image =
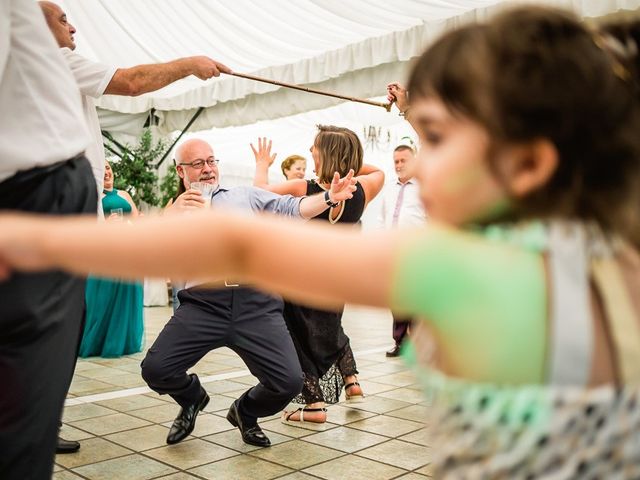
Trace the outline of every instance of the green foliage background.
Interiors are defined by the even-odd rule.
[[[178,181],[177,174],[174,168],[170,168],[160,184],[156,165],[166,149],[167,145],[163,140],[154,143],[150,129],[144,129],[138,144],[134,147],[127,145],[125,150],[119,149],[121,154],[119,160],[111,162],[114,175],[114,187],[128,192],[137,206],[144,204],[156,207],[163,207],[172,198],[176,195],[178,188]],[[107,157],[112,156],[107,150]]]

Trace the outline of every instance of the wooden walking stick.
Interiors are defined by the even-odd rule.
[[[365,99],[356,98],[309,88],[294,84],[290,84],[286,83],[263,78],[251,75],[232,72],[233,73],[220,72],[225,74],[256,81],[275,85],[302,91],[310,93],[322,95],[365,104],[382,107],[389,113],[391,108],[392,103],[384,103],[372,101]]]

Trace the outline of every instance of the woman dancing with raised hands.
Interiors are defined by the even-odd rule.
[[[78,272],[94,271],[114,275],[240,275],[265,288],[325,307],[349,302],[385,306],[420,317],[409,353],[432,401],[430,425],[433,476],[437,478],[640,478],[640,305],[634,293],[640,284],[640,214],[639,22],[593,33],[568,12],[539,7],[523,7],[506,11],[485,24],[470,25],[442,36],[419,59],[410,78],[411,109],[422,143],[418,175],[422,196],[432,220],[422,231],[361,235],[342,229],[296,224],[272,218],[249,219],[218,212],[178,219],[154,219],[131,226],[94,225],[91,221],[68,221],[5,216],[0,220],[0,255],[5,275],[10,267],[25,269],[61,267]],[[328,245],[341,245],[331,255],[331,267],[324,268],[327,259],[308,254]],[[188,240],[202,255],[184,259],[177,247]],[[170,227],[176,235],[162,235]]]
[[[305,405],[290,412],[283,412],[282,422],[293,424],[306,422],[323,423],[327,420],[326,404],[338,403],[343,386],[347,403],[363,401],[364,394],[356,376],[358,372],[349,339],[343,330],[341,322],[344,306],[331,310],[314,308],[286,300],[284,310],[284,318],[292,337],[305,378],[302,393],[293,401]],[[360,140],[354,132],[346,128],[318,125],[318,132],[310,149],[318,179],[308,180],[297,178],[273,185],[268,185],[268,169],[277,155],[271,154],[272,142],[266,138],[258,138],[258,149],[251,145],[256,161],[256,170],[254,185],[279,194],[288,194],[296,196],[308,196],[328,190],[335,171],[343,177],[351,170],[356,171],[356,191],[351,199],[334,205],[314,219],[335,224],[358,224],[366,206],[380,191],[384,183],[384,173],[375,167],[363,164],[363,150]],[[328,258],[324,268],[331,268],[331,255],[334,250],[340,249],[339,245],[325,246],[312,254]]]

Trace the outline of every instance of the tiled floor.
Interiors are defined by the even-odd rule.
[[[262,419],[260,423],[274,445],[264,449],[244,444],[237,430],[225,418],[230,403],[257,380],[249,374],[241,360],[229,349],[221,349],[210,353],[192,370],[199,375],[211,397],[209,405],[199,416],[194,433],[180,444],[168,446],[165,441],[168,430],[179,409],[172,399],[149,391],[140,376],[139,364],[143,353],[116,359],[79,359],[64,414],[62,434],[64,438],[81,441],[81,450],[75,454],[57,456],[54,479],[131,480],[156,479],[278,479],[375,480],[392,479],[415,480],[428,478],[430,452],[423,418],[427,407],[413,377],[401,360],[385,358],[384,351],[390,346],[391,316],[385,311],[348,308],[344,317],[344,327],[351,340],[360,372],[359,378],[367,395],[364,403],[349,405],[343,402],[329,408],[327,424],[301,428],[283,424],[278,416]],[[170,316],[170,307],[145,308],[147,347],[151,343]]]

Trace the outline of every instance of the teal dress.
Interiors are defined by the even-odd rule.
[[[128,282],[90,276],[87,280],[85,295],[86,299],[86,321],[79,353],[80,357],[98,356],[106,358],[112,358],[141,351],[143,342],[143,288],[140,282]],[[109,216],[114,209],[122,208],[124,215],[131,213],[131,206],[126,200],[117,194],[117,189],[110,191],[104,191],[105,197],[101,200],[105,216]]]

